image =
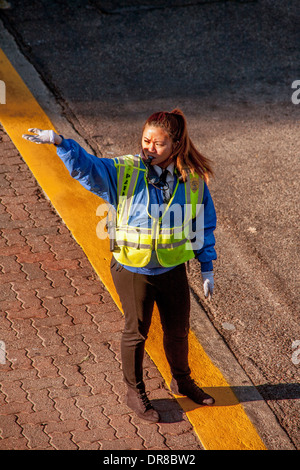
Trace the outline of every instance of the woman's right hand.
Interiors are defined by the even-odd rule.
[[[27,140],[38,144],[53,144],[58,145],[62,142],[62,138],[52,130],[44,130],[36,128],[31,128],[27,131],[35,134],[23,134],[22,137]]]

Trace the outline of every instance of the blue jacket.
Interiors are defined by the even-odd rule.
[[[62,143],[57,147],[57,153],[70,173],[71,177],[79,181],[83,187],[97,195],[110,204],[116,209],[118,204],[117,183],[117,172],[115,164],[115,159],[99,158],[86,152],[80,145],[73,140],[69,139],[63,139]],[[211,271],[213,267],[212,261],[216,259],[215,242],[214,231],[216,227],[216,214],[213,202],[210,193],[205,183],[204,188],[203,202],[204,206],[204,242],[202,248],[195,252],[195,256],[201,264],[201,272]],[[163,203],[162,192],[150,184],[149,185],[150,204],[160,205]],[[147,274],[159,274],[173,268],[165,268],[160,266],[148,268],[131,268],[124,266],[132,271]],[[176,174],[174,184],[176,184]]]

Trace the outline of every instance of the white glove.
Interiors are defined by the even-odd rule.
[[[31,128],[27,130],[38,135],[24,134],[22,136],[23,138],[32,142],[39,144],[59,144],[59,141],[61,141],[61,137],[56,134],[53,130],[43,130],[36,128]]]
[[[204,293],[205,297],[208,297],[208,300],[210,300],[213,294],[214,286],[214,272],[212,271],[208,271],[210,272],[201,272],[202,276]]]

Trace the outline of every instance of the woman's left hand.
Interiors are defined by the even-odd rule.
[[[202,276],[204,293],[205,297],[209,297],[208,298],[209,301],[212,297],[214,288],[214,272],[212,271],[208,271],[210,272],[201,272]]]

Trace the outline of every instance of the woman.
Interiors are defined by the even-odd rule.
[[[214,399],[208,395],[191,379],[188,358],[188,342],[190,307],[190,297],[185,264],[190,259],[196,257],[200,263],[205,296],[212,296],[214,284],[212,261],[216,259],[214,231],[216,224],[215,210],[207,185],[209,177],[213,174],[210,162],[198,152],[189,138],[185,116],[180,110],[176,109],[171,112],[158,112],[148,118],[143,129],[140,155],[120,157],[112,159],[98,158],[89,154],[74,141],[65,139],[52,131],[29,129],[34,135],[23,135],[25,139],[38,143],[54,143],[57,147],[57,153],[68,169],[72,177],[76,179],[87,189],[98,195],[114,208],[115,218],[108,226],[113,254],[111,266],[112,276],[121,301],[125,317],[125,327],[122,333],[121,350],[124,379],[128,389],[127,404],[141,417],[151,422],[158,422],[160,417],[148,399],[143,378],[143,362],[145,342],[149,331],[154,301],[159,309],[164,335],[164,347],[172,374],[171,389],[174,393],[186,395],[200,405],[213,405]]]

